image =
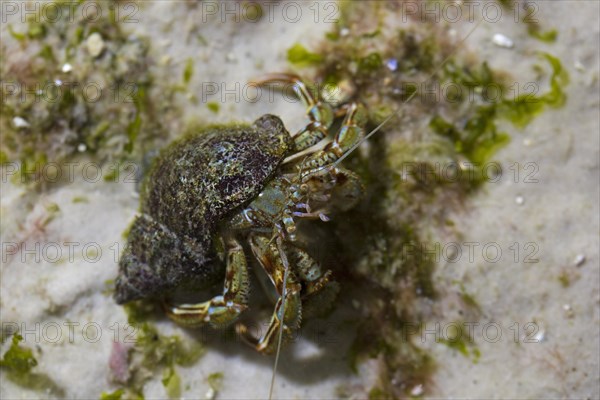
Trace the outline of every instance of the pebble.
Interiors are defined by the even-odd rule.
[[[583,265],[585,263],[586,259],[585,255],[583,254],[579,254],[575,257],[574,261],[574,265],[578,267]]]
[[[540,343],[546,340],[546,332],[544,327],[540,325],[537,325],[538,329],[533,338],[536,341],[534,342]]]
[[[415,397],[421,396],[424,392],[424,389],[422,384],[418,384],[412,388],[410,394]]]
[[[207,400],[211,400],[215,399],[216,395],[216,391],[213,388],[209,388],[205,394],[205,399]]]
[[[515,203],[518,205],[523,205],[525,201],[524,197],[522,196],[517,196],[515,199]]]
[[[574,68],[578,71],[581,72],[585,72],[585,66],[578,60],[576,60],[574,64]]]
[[[568,318],[573,318],[575,315],[575,313],[572,308],[569,304],[565,304],[563,305],[563,309],[565,312],[565,316]]]
[[[160,59],[159,61],[160,65],[166,66],[170,64],[172,60],[172,57],[168,55],[163,55]]]
[[[494,34],[493,39],[492,37],[492,42],[499,47],[508,48],[512,48],[514,47],[514,43],[511,39],[506,36],[502,34]]]
[[[226,60],[229,62],[233,62],[237,61],[237,59],[236,55],[232,52],[231,52],[226,55]]]
[[[86,41],[86,45],[88,53],[94,58],[98,57],[102,52],[104,50],[105,44],[102,37],[99,33],[95,32],[88,37]]]
[[[30,126],[30,125],[24,118],[17,116],[13,118],[13,123],[16,128],[25,128]]]
[[[387,59],[385,63],[387,68],[392,71],[396,71],[398,66],[398,62],[397,59],[393,58]]]

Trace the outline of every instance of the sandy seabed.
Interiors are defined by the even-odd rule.
[[[442,259],[436,273],[436,284],[464,279],[482,311],[482,317],[470,324],[481,355],[477,363],[446,346],[435,346],[425,332],[422,345],[434,356],[439,366],[432,378],[435,398],[599,398],[600,355],[599,208],[599,3],[595,1],[559,1],[536,1],[540,19],[558,30],[558,41],[548,44],[529,37],[523,28],[506,18],[497,23],[483,22],[465,44],[495,69],[509,71],[519,83],[532,79],[531,61],[538,49],[557,55],[571,78],[566,106],[543,113],[523,130],[507,127],[513,141],[495,157],[504,168],[502,178],[488,185],[470,200],[469,212],[454,218],[463,234],[462,243],[473,243],[468,262],[449,263]],[[119,251],[125,243],[122,234],[137,212],[139,201],[134,182],[90,182],[87,176],[75,174],[72,183],[44,193],[27,192],[26,187],[7,180],[3,171],[1,207],[2,258],[0,311],[4,330],[18,325],[39,362],[36,371],[48,375],[64,392],[64,398],[98,398],[101,392],[117,388],[109,382],[109,359],[116,335],[123,335],[127,319],[124,310],[105,294],[106,282],[116,277]],[[268,72],[287,70],[286,50],[296,42],[319,41],[332,26],[322,18],[313,18],[314,2],[300,5],[305,17],[292,24],[275,8],[272,21],[255,30],[246,23],[198,23],[206,8],[191,12],[182,2],[148,2],[137,12],[133,31],[151,37],[156,58],[170,57],[175,66],[194,56],[206,63],[202,76],[196,73],[189,84],[201,93],[205,82],[222,82],[228,87]],[[353,312],[349,304],[325,322],[340,336],[321,346],[304,339],[284,351],[280,373],[275,385],[275,398],[337,398],[337,387],[370,387],[377,378],[368,361],[361,365],[359,374],[352,373],[344,356],[354,333],[343,332],[343,319]],[[226,343],[214,338],[208,340],[207,353],[194,366],[178,368],[183,384],[183,398],[210,398],[209,374],[223,371],[223,384],[217,395],[221,399],[267,398],[273,361],[237,343]],[[213,122],[250,121],[268,111],[281,116],[292,125],[303,123],[297,106],[284,102],[273,104],[228,101],[218,114],[188,102],[183,114]],[[14,384],[2,374],[0,398],[54,398],[56,393],[41,393]],[[144,388],[145,398],[166,398],[159,373]],[[59,205],[61,212],[38,233],[35,229],[50,203]],[[165,320],[158,324],[163,332],[189,338],[190,334]],[[194,23],[208,42],[202,46],[185,38]],[[493,44],[494,34],[503,34],[515,43],[511,49]],[[21,244],[32,254],[7,257],[14,243]],[[451,310],[437,321],[442,329],[452,322]],[[4,20],[1,28],[2,40],[11,43]],[[465,35],[471,25],[457,25],[457,35]],[[54,261],[56,247],[62,252],[61,262]],[[495,263],[497,250],[501,259],[515,262]]]

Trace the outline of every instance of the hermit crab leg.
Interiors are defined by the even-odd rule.
[[[332,279],[332,274],[331,270],[328,270],[324,273],[319,263],[304,250],[294,245],[288,247],[290,255],[290,259],[296,276],[303,283],[302,298],[304,300],[308,297],[322,290],[327,286],[335,283]]]
[[[367,114],[364,106],[358,103],[351,103],[346,109],[346,115],[339,131],[332,142],[328,143],[324,148],[308,156],[301,164],[301,168],[308,170],[303,175],[313,175],[317,169],[334,162],[341,157],[363,139],[364,135],[364,127],[367,121]]]
[[[297,75],[291,74],[280,73],[267,75],[263,78],[253,82],[255,84],[261,86],[276,84],[290,85],[294,92],[304,104],[307,108],[307,112],[310,122],[293,136],[295,147],[298,152],[313,146],[326,137],[334,119],[334,115],[331,106],[313,96],[305,83]]]
[[[205,302],[194,304],[179,304],[165,303],[166,314],[177,323],[186,326],[196,326],[208,323],[215,328],[221,328],[235,321],[247,307],[249,288],[249,278],[246,258],[241,245],[235,239],[231,238],[226,241],[228,246],[226,273],[223,294]]]
[[[271,280],[279,297],[272,317],[266,332],[258,339],[250,335],[246,326],[240,323],[236,325],[236,329],[243,339],[260,352],[271,353],[278,347],[279,333],[281,329],[285,336],[289,338],[294,330],[300,327],[301,315],[301,299],[300,295],[301,287],[297,282],[296,278],[286,265],[288,259],[284,259],[285,255],[280,253],[279,245],[262,236],[255,235],[250,237],[250,245],[253,252],[260,264]]]
[[[319,219],[324,222],[329,222],[330,220],[329,216],[328,216],[324,213],[320,211],[316,211],[314,212],[293,212],[293,216],[301,218],[312,219],[317,220],[315,219]]]

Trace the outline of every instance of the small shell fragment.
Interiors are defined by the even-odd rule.
[[[216,396],[216,392],[213,388],[209,388],[205,394],[205,399],[208,400],[214,400]]]
[[[102,36],[98,32],[94,32],[87,38],[86,43],[87,50],[90,55],[94,58],[98,57],[102,52],[105,46]]]
[[[494,34],[493,39],[492,37],[492,42],[499,47],[508,48],[512,48],[514,47],[514,43],[511,39],[506,36],[502,34]]]

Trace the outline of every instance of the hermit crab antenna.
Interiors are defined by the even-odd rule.
[[[289,266],[288,261],[283,249],[281,235],[277,239],[277,246],[285,268],[283,281],[281,314],[282,316],[282,322],[279,327],[279,335],[276,353],[269,393],[269,400],[272,400],[273,393],[281,347],[283,332],[283,315],[285,315],[286,296],[287,292],[286,287],[288,278]],[[398,109],[383,120],[379,125],[366,135],[333,163],[317,168],[314,172],[325,169],[329,171],[337,166],[343,160],[364,142],[370,138],[394,117],[400,114],[400,109]],[[461,48],[468,38],[472,35],[482,22],[484,20],[479,20],[475,25],[450,53],[444,59],[426,79],[420,83],[425,83],[431,80],[454,54]],[[415,91],[401,104],[406,104],[418,93]]]
[[[276,374],[279,360],[282,341],[284,326],[285,306],[286,302],[287,290],[287,286],[286,288],[289,272],[289,265],[288,260],[283,248],[281,236],[278,236],[276,240],[278,251],[285,269],[284,272],[282,294],[281,319],[279,329],[277,347],[269,393],[269,400],[271,400],[274,388],[276,378]]]

